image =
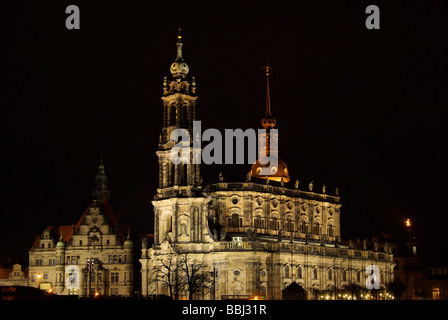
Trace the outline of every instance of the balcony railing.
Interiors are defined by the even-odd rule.
[[[320,255],[351,258],[364,259],[385,260],[392,261],[393,255],[380,252],[354,249],[348,248],[331,247],[318,245],[314,245],[295,243],[269,242],[249,241],[243,241],[239,242],[235,241],[222,241],[214,243],[214,251],[257,251],[280,252],[288,252],[315,255]]]

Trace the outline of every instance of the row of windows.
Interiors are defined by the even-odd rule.
[[[54,247],[53,246],[53,244],[51,243],[46,243],[48,244],[42,243],[41,244],[41,248],[44,249],[45,247],[50,248]],[[83,245],[83,241],[81,240],[79,240],[79,246],[82,246]],[[108,238],[106,241],[106,245],[110,245],[110,241]]]
[[[300,223],[298,230],[296,230],[296,225],[294,221],[289,220],[282,222],[278,218],[268,219],[264,219],[259,216],[254,219],[254,228],[265,229],[280,230],[282,224],[284,231],[293,232],[298,231],[302,233],[309,233],[309,225],[306,223]],[[243,223],[242,218],[238,214],[234,214],[228,218],[228,227],[242,227]],[[310,231],[314,234],[322,234],[322,225],[318,223],[313,223]],[[330,225],[327,229],[327,233],[330,237],[335,235],[335,226]]]
[[[128,255],[109,255],[108,258],[108,263],[111,264],[120,264],[124,263],[124,264],[128,263]],[[79,264],[81,263],[80,258],[80,256],[67,256],[66,259],[66,264],[68,265],[73,264],[71,265]],[[48,265],[52,266],[57,265],[57,259],[53,258],[49,258],[51,259],[48,259]],[[39,259],[35,259],[35,265],[38,266],[43,266],[44,264],[44,259],[40,258]]]
[[[312,279],[316,280],[317,279],[319,278],[319,273],[317,268],[313,268],[312,275]],[[329,280],[333,280],[334,272],[332,269],[328,269],[327,272],[327,279]],[[286,278],[290,278],[290,269],[288,266],[284,268],[284,277]],[[296,277],[300,279],[302,279],[303,278],[302,269],[301,267],[298,267]],[[341,279],[343,281],[347,281],[347,278],[348,274],[347,270],[342,270],[342,274]],[[360,282],[361,280],[361,271],[357,270],[359,271],[356,271],[356,282]],[[384,283],[384,275],[382,272],[380,275],[381,279],[379,280]]]
[[[95,283],[98,279],[98,282],[102,282],[104,278],[104,276],[103,278],[104,273],[103,271],[99,271],[96,273],[93,269],[90,274],[90,281]],[[113,283],[118,283],[120,280],[120,276],[119,272],[111,272],[110,275],[110,282]],[[124,272],[123,275],[123,282],[127,282],[132,280],[132,272]],[[58,272],[57,277],[58,282],[64,282],[64,275],[63,273],[59,273]],[[31,281],[35,283],[36,276],[35,278],[35,274],[32,274]],[[48,279],[48,273],[44,273],[43,275],[43,279]],[[86,280],[87,278],[87,273],[86,275]]]

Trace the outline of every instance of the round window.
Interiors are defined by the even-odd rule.
[[[240,275],[240,271],[238,270],[234,270],[234,275],[236,276]]]

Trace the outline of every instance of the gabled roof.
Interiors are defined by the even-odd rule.
[[[45,230],[49,230],[52,237],[55,241],[58,241],[62,233],[63,242],[67,243],[73,236],[73,231],[78,231],[82,222],[86,215],[89,211],[90,207],[95,203],[92,201],[82,215],[75,225],[51,226],[47,226],[41,234],[35,238],[35,240],[30,250],[31,252],[35,249],[39,242]],[[102,210],[109,222],[109,224],[113,227],[117,226],[117,234],[123,244],[126,239],[125,231],[126,232],[130,230],[130,226],[117,224],[118,222],[112,209],[107,199],[105,197],[101,204]]]

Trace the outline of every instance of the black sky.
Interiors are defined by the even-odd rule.
[[[181,2],[101,1],[15,1],[2,3],[2,73],[3,182],[0,242],[0,259],[27,263],[27,253],[34,238],[48,225],[71,225],[77,221],[91,201],[91,191],[102,151],[111,193],[111,203],[120,221],[133,224],[139,232],[152,232],[152,201],[158,179],[156,151],[161,124],[161,100],[163,77],[169,75],[169,66],[175,57],[177,28],[182,27],[184,57],[196,79],[199,96],[197,114],[204,128],[259,128],[265,105],[265,78],[262,69],[268,59],[273,69],[271,76],[271,104],[280,134],[280,155],[288,165],[292,180],[300,179],[303,188],[313,179],[318,189],[324,182],[331,194],[338,185],[343,206],[341,218],[343,238],[370,236],[399,226],[405,218],[412,218],[422,237],[425,252],[433,256],[446,244],[447,208],[446,168],[447,44],[446,20],[447,4],[443,1],[398,2],[364,1],[188,1]],[[243,180],[250,166],[206,167],[205,182],[214,182],[222,170],[226,179]],[[70,4],[78,4],[81,14],[81,30],[67,30],[65,8]],[[365,8],[375,3],[381,11],[381,30],[367,30]]]

